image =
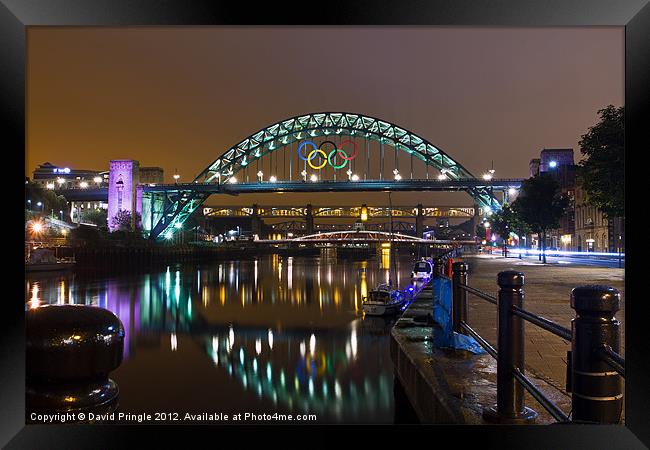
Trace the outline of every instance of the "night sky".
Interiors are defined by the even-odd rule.
[[[134,158],[143,166],[161,166],[169,182],[176,168],[185,182],[191,180],[225,150],[263,127],[292,116],[319,111],[349,111],[379,117],[423,136],[479,176],[494,162],[495,177],[528,177],[528,162],[545,147],[573,147],[578,160],[580,135],[597,121],[596,111],[609,104],[623,105],[624,91],[624,29],[620,27],[564,28],[336,27],[211,27],[73,28],[29,27],[28,34],[27,177],[42,162],[75,168],[106,170],[110,159]],[[260,204],[313,202],[353,204],[350,194],[309,196],[296,194],[274,195],[255,200]],[[414,204],[413,195],[426,203],[471,204],[465,194],[394,194],[393,203]],[[364,202],[385,203],[386,194],[363,195]],[[243,196],[226,202],[248,204],[254,201]]]

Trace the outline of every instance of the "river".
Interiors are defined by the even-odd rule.
[[[26,283],[26,309],[48,304],[87,304],[109,309],[120,318],[125,328],[124,358],[121,366],[110,375],[120,388],[119,411],[132,414],[151,413],[186,414],[229,414],[245,413],[314,414],[318,423],[391,423],[396,422],[392,364],[389,353],[389,336],[392,320],[362,316],[362,299],[373,286],[388,279],[387,258],[352,260],[333,257],[288,257],[269,255],[264,257],[207,263],[187,263],[117,275],[100,274],[87,271],[29,276]],[[409,283],[413,258],[404,255],[394,260],[399,285],[403,290]]]

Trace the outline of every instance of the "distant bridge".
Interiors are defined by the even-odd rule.
[[[360,218],[364,208],[368,218],[387,218],[391,217],[408,218],[415,218],[419,215],[429,218],[446,217],[473,218],[476,209],[472,207],[456,207],[452,206],[430,207],[422,207],[422,205],[410,206],[366,206],[361,206],[311,206],[311,213],[314,218]],[[204,217],[250,217],[256,215],[261,218],[307,217],[309,210],[309,206],[261,206],[257,205],[247,206],[207,206],[203,208]],[[483,214],[483,210],[479,208],[479,215]]]
[[[335,231],[308,235],[290,239],[285,239],[273,240],[263,239],[252,241],[256,244],[302,244],[306,243],[325,244],[339,243],[346,244],[389,243],[406,243],[436,245],[473,245],[477,243],[472,240],[463,241],[451,240],[438,240],[424,239],[398,233],[393,233],[382,231]]]

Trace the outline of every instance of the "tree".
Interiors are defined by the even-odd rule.
[[[483,223],[479,223],[476,227],[476,237],[481,241],[486,239],[486,231],[484,226]]]
[[[94,227],[87,225],[80,224],[77,228],[71,230],[69,237],[71,242],[75,245],[81,245],[96,244],[101,241],[101,235],[98,229]]]
[[[624,107],[616,107],[610,105],[598,111],[600,121],[581,136],[579,143],[581,153],[586,157],[578,165],[578,181],[586,193],[587,203],[599,208],[607,218],[624,217]]]
[[[529,228],[533,232],[540,234],[540,238],[543,261],[546,264],[546,236],[547,230],[559,227],[559,220],[565,213],[569,205],[569,198],[561,193],[559,184],[550,174],[541,173],[536,176],[522,182],[520,193],[511,206],[514,211]]]
[[[526,224],[519,215],[510,205],[507,204],[503,205],[502,209],[494,213],[490,218],[491,229],[500,236],[502,240],[503,249],[503,253],[507,258],[507,240],[511,232],[520,236],[526,232]]]
[[[132,215],[130,211],[124,210],[119,210],[111,220],[112,227],[118,231],[131,231]],[[139,230],[141,227],[141,218],[140,214],[136,212],[136,230]]]
[[[84,221],[94,224],[103,229],[106,229],[108,221],[107,220],[107,210],[99,208],[94,210],[89,210],[84,213]]]
[[[67,201],[63,196],[57,195],[54,191],[47,189],[36,183],[30,183],[25,185],[25,191],[26,199],[31,200],[31,209],[43,215],[47,215],[53,213],[57,218],[59,214],[59,211],[63,211],[67,210]],[[41,207],[37,206],[38,202],[41,202]]]

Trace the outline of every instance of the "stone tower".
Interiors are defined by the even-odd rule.
[[[135,160],[110,160],[110,166],[108,196],[108,223],[110,232],[116,230],[112,222],[114,217],[121,209],[131,213],[131,229],[135,229],[136,225],[136,216],[135,212],[139,212],[136,191],[136,187],[139,181],[139,162]]]

